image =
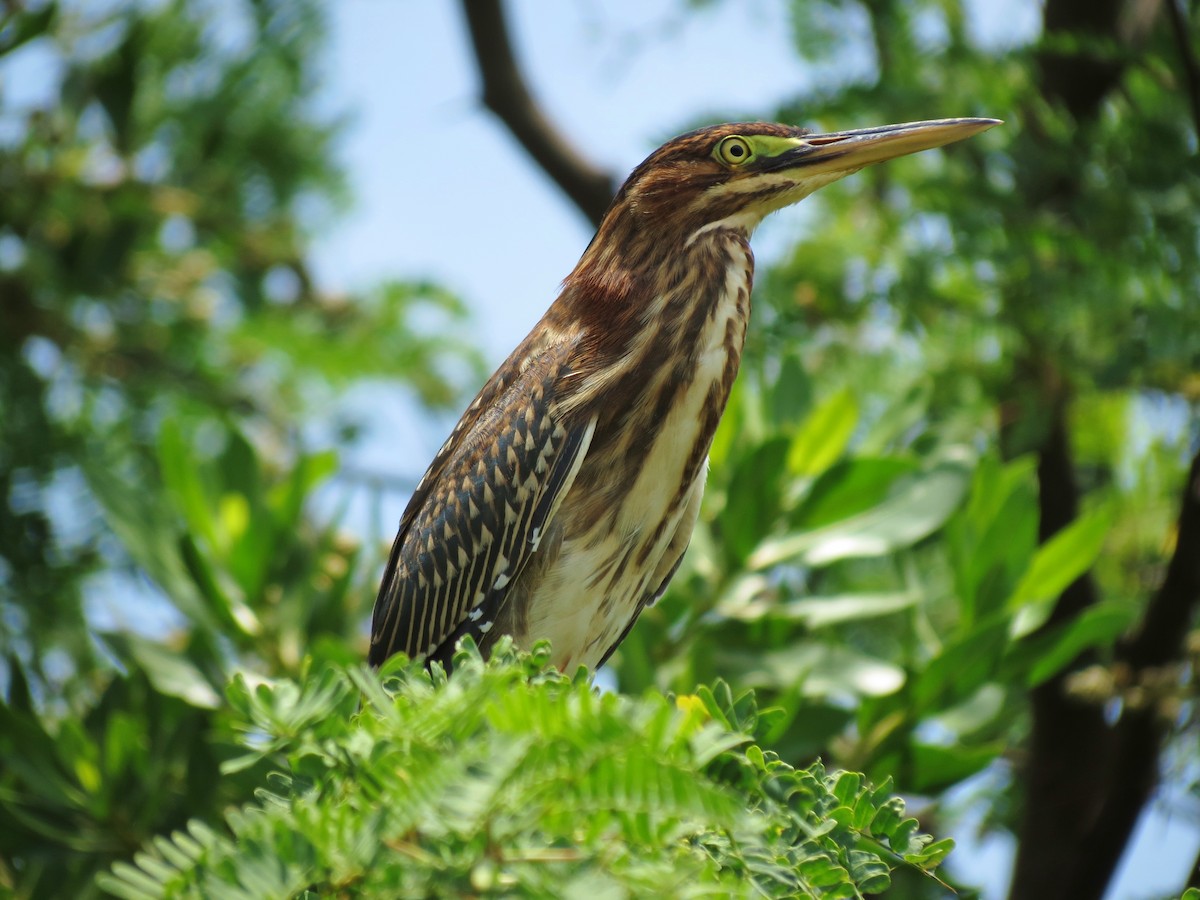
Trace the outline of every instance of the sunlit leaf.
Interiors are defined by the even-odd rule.
[[[800,685],[806,697],[841,697],[857,695],[884,695],[896,690],[904,681],[903,669],[889,662],[845,647],[814,643],[807,643],[783,649],[756,653],[721,652],[718,658],[724,671],[736,672],[740,682],[753,686],[790,687]]]
[[[215,710],[220,704],[220,696],[196,666],[181,653],[172,650],[160,643],[129,633],[107,633],[105,639],[119,655],[131,660],[147,675],[151,682],[161,693],[179,698],[196,707]]]
[[[1042,625],[1049,615],[1057,598],[1068,586],[1093,565],[1100,553],[1112,522],[1113,512],[1110,507],[1101,507],[1082,515],[1040,547],[1005,607],[1015,614],[1011,633],[1015,638],[1027,635]]]
[[[1028,672],[1027,683],[1031,686],[1035,686],[1052,677],[1073,661],[1084,651],[1096,646],[1107,645],[1129,629],[1136,617],[1136,610],[1126,604],[1112,603],[1101,603],[1087,609],[1055,635],[1050,646],[1043,650]]]
[[[920,595],[914,592],[897,592],[884,594],[853,594],[810,597],[775,605],[769,609],[768,615],[803,621],[809,628],[819,628],[851,621],[875,618],[892,614],[910,608],[920,600]]]
[[[824,471],[840,458],[853,434],[858,421],[859,412],[855,395],[847,388],[843,388],[823,400],[803,421],[792,440],[787,455],[787,469],[795,475],[811,477]]]
[[[938,731],[943,731],[957,739],[971,734],[991,724],[1003,710],[1005,701],[1005,689],[996,683],[984,683],[974,694],[934,715],[927,720]]]
[[[841,520],[870,509],[883,501],[900,479],[916,472],[920,466],[916,461],[899,458],[872,458],[854,457],[840,462],[823,472],[810,487],[792,517],[792,523],[798,527],[813,528]]]
[[[963,461],[947,461],[909,479],[889,497],[874,508],[824,527],[763,541],[747,563],[758,570],[793,559],[815,567],[847,558],[879,556],[910,545],[930,535],[946,521],[963,500],[970,480],[970,466]]]

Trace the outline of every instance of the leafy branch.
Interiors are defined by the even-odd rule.
[[[614,890],[635,895],[799,896],[856,898],[886,890],[897,866],[931,874],[953,845],[924,835],[886,783],[874,788],[856,773],[827,773],[820,763],[798,770],[751,741],[770,724],[774,711],[758,711],[752,693],[735,696],[724,682],[672,701],[655,692],[639,697],[598,693],[582,672],[573,679],[547,668],[549,649],[542,643],[529,655],[503,645],[487,663],[469,643],[459,651],[454,679],[402,660],[388,663],[381,678],[366,668],[327,668],[299,680],[252,683],[240,676],[228,688],[228,706],[243,752],[224,766],[230,775],[267,763],[277,770],[254,804],[228,814],[220,831],[195,820],[169,838],[157,837],[130,864],[120,863],[98,880],[103,889],[127,899],[192,896],[255,897],[359,893],[370,896],[454,896],[497,893],[551,897]]]

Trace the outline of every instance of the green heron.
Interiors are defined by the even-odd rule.
[[[449,666],[458,639],[470,634],[486,655],[500,635],[511,635],[519,647],[547,637],[559,670],[603,665],[642,612],[664,592],[689,544],[704,488],[708,450],[737,373],[749,315],[753,260],[748,238],[764,216],[872,163],[965,139],[999,123],[994,119],[960,118],[819,134],[779,124],[743,123],[701,128],[665,143],[634,170],[617,193],[596,234],[546,314],[485,384],[436,455],[402,515],[373,613],[369,659],[376,666],[396,652]]]

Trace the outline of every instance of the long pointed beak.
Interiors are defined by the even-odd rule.
[[[1000,124],[1002,120],[987,118],[956,118],[896,124],[846,131],[804,136],[796,149],[779,157],[777,165],[770,168],[801,168],[808,172],[837,172],[848,173],[878,162],[960,141]]]

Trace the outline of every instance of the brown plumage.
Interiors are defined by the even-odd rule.
[[[558,667],[599,666],[613,652],[645,606],[660,597],[683,557],[699,510],[710,444],[737,373],[749,315],[753,262],[749,236],[763,216],[873,162],[959,140],[997,124],[993,119],[958,119],[821,135],[774,123],[730,124],[700,129],[666,143],[633,171],[615,198],[595,236],[547,313],[484,386],[426,471],[401,519],[373,615],[370,660],[376,666],[396,651],[449,665],[457,640],[470,633],[486,654],[501,634],[510,634],[521,647],[549,637]]]

